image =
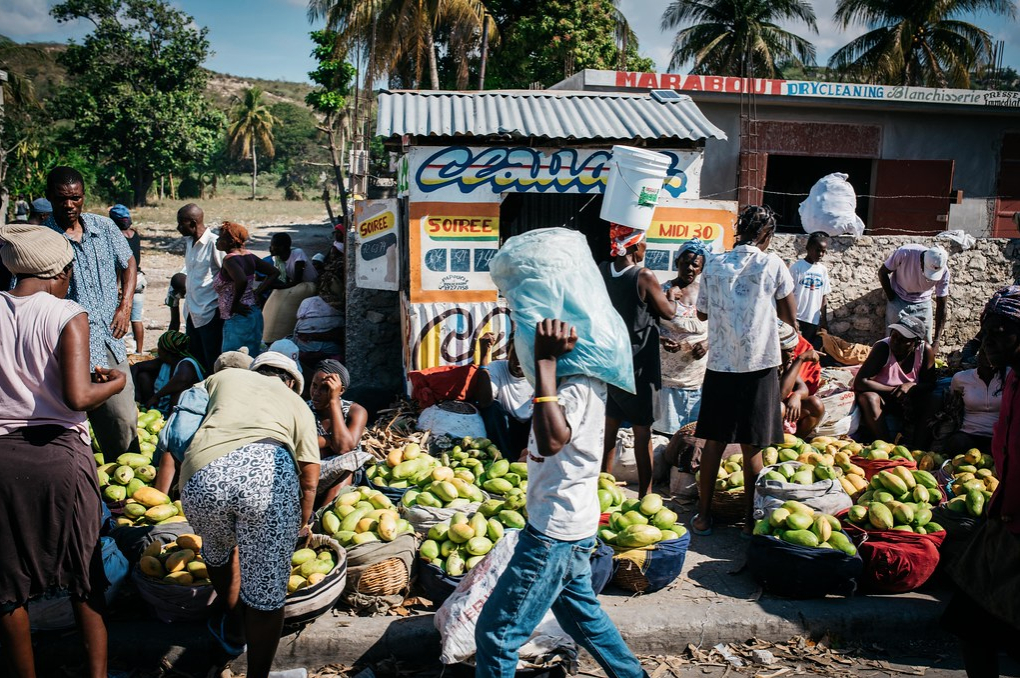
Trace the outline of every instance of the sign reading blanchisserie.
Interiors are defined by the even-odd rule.
[[[733,94],[752,93],[762,95],[790,97],[950,104],[974,106],[1005,107],[1020,107],[1020,92],[992,91],[844,83],[694,75],[663,73],[645,73],[599,70],[586,70],[583,75],[585,86],[643,89],[669,89],[694,92],[713,92]]]

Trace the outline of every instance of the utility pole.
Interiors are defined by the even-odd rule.
[[[9,192],[6,184],[7,162],[7,152],[0,141],[0,225],[6,221],[7,210],[9,201]],[[0,70],[0,139],[2,139],[2,134],[5,121],[5,114],[3,90],[3,84],[9,80],[6,71]]]
[[[489,40],[489,26],[490,16],[486,12],[483,22],[483,31],[481,49],[481,58],[479,80],[479,91],[485,90],[485,82]]]

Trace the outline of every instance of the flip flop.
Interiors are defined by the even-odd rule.
[[[210,633],[218,643],[225,653],[234,657],[238,657],[247,651],[247,646],[245,645],[238,647],[227,641],[224,628],[227,615],[223,614],[219,619],[218,626],[211,617],[208,621],[207,626]]]
[[[692,533],[699,536],[709,536],[713,534],[713,525],[714,521],[710,519],[708,528],[703,529],[699,529],[694,526],[695,521],[699,519],[700,514],[695,514],[691,520],[690,527]]]

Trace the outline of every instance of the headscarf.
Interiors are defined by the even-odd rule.
[[[198,362],[194,355],[189,352],[190,342],[190,338],[184,333],[174,330],[168,330],[161,335],[157,341],[157,345],[159,349],[182,358],[189,358]]]
[[[704,242],[697,238],[693,238],[685,242],[683,246],[679,250],[676,258],[678,259],[686,253],[691,252],[700,257],[707,257],[709,251]]]
[[[777,320],[779,335],[780,346],[781,350],[790,351],[794,350],[797,346],[799,342],[799,335],[794,327],[783,321]]]
[[[67,237],[46,227],[21,223],[12,223],[0,227],[0,240],[7,243],[0,248],[0,259],[8,270],[15,275],[27,275],[42,278],[52,278],[61,273],[74,258],[73,251]]]
[[[249,238],[249,232],[244,226],[234,222],[224,221],[220,230],[220,234],[228,236],[236,247],[242,246]]]
[[[611,223],[610,227],[611,253],[612,256],[625,256],[629,248],[639,243],[645,236],[645,231],[632,228],[627,226]]]
[[[317,372],[322,372],[326,374],[335,374],[339,375],[342,384],[345,390],[350,386],[350,378],[349,373],[345,366],[337,360],[333,359],[326,359],[319,362],[315,368]]]
[[[981,316],[982,320],[989,314],[993,314],[1000,315],[1013,321],[1020,322],[1020,285],[1011,285],[1002,288],[997,291],[986,304]]]

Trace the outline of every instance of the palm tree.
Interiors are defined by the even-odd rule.
[[[678,70],[689,61],[694,62],[690,73],[775,78],[780,72],[779,64],[787,61],[814,62],[815,48],[809,41],[780,27],[779,22],[801,21],[814,33],[818,33],[815,15],[810,4],[804,0],[673,0],[662,16],[661,29],[668,32],[679,28],[674,41],[669,69]]]
[[[970,84],[970,72],[991,50],[991,37],[984,29],[961,20],[963,16],[982,11],[1012,19],[1017,18],[1013,0],[916,0],[891,2],[887,0],[839,0],[834,18],[845,28],[853,24],[862,24],[871,30],[853,40],[833,54],[828,65],[853,79],[884,84],[968,88]]]
[[[244,90],[242,98],[235,98],[235,105],[232,111],[228,134],[231,152],[237,157],[252,160],[252,199],[256,199],[258,162],[258,149],[260,148],[271,159],[275,153],[273,142],[273,125],[280,121],[270,113],[269,107],[262,101],[263,90],[254,86]]]
[[[370,91],[373,78],[402,72],[402,66],[411,65],[414,87],[420,86],[427,66],[431,89],[439,89],[439,81],[436,50],[436,36],[439,29],[444,27],[463,35],[467,29],[480,40],[486,9],[483,0],[309,0],[308,15],[311,21],[325,19],[327,29],[339,33],[338,49],[345,51],[359,50],[367,56],[366,77],[366,89]],[[495,34],[495,22],[489,21],[491,39]],[[461,37],[459,45],[466,41]]]

